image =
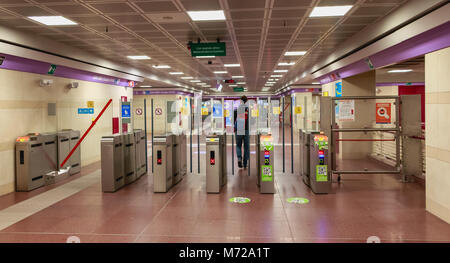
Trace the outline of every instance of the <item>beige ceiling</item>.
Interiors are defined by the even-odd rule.
[[[21,29],[77,47],[114,61],[145,69],[154,65],[168,64],[173,68],[159,70],[160,74],[178,81],[192,84],[176,76],[168,75],[168,71],[179,71],[213,85],[217,79],[225,79],[235,75],[244,75],[249,91],[259,91],[275,69],[288,69],[288,67],[279,67],[277,63],[291,61],[300,63],[306,68],[332,52],[341,43],[370,24],[382,18],[409,0],[127,0],[0,0],[0,23]],[[227,56],[213,59],[210,66],[207,59],[192,58],[186,44],[199,39],[203,42],[214,42],[219,39],[227,44]],[[314,7],[329,5],[355,5],[345,17],[318,18],[309,18],[309,14]],[[48,27],[29,20],[26,16],[42,16],[45,15],[61,15],[77,22],[78,26],[68,26]],[[192,22],[185,11],[200,11],[202,10],[224,10],[227,20],[216,22],[210,21]],[[223,64],[239,63],[242,67],[234,68],[226,68],[228,75],[216,75],[212,71],[225,70]],[[309,51],[305,57],[286,57],[282,54],[287,51]],[[153,59],[142,61],[133,61],[127,58],[128,55],[148,55]]]

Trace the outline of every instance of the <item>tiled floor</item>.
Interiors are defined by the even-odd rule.
[[[259,194],[256,184],[255,170],[249,177],[246,170],[237,170],[234,176],[229,173],[228,183],[220,194],[205,194],[204,166],[200,174],[195,174],[197,158],[193,155],[194,173],[187,176],[167,193],[153,194],[152,189],[152,175],[144,176],[132,184],[114,193],[102,193],[100,181],[0,231],[0,242],[65,242],[69,236],[78,236],[82,242],[365,242],[369,236],[379,236],[383,242],[450,242],[450,225],[431,214],[425,211],[425,196],[424,187],[417,183],[402,184],[395,175],[344,175],[341,184],[333,183],[332,193],[325,195],[315,195],[306,187],[298,176],[281,172],[280,166],[276,166],[276,194]],[[0,198],[1,209],[41,193],[45,189],[35,194],[14,193]],[[340,164],[342,168],[380,168],[381,164],[367,161],[347,162]],[[306,204],[290,204],[285,201],[289,197],[304,197],[311,201]],[[234,196],[242,196],[250,198],[251,202],[247,204],[230,203],[228,199]],[[91,173],[97,169],[99,165],[86,168]],[[290,173],[290,163],[286,164],[286,170]],[[279,164],[282,157],[278,154],[276,160]],[[201,166],[205,155],[201,154]],[[287,155],[287,162],[291,155]]]

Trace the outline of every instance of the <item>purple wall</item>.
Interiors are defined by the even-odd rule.
[[[129,86],[128,82],[129,80],[124,79],[120,79],[113,76],[104,75],[67,67],[58,65],[56,65],[56,69],[53,74],[48,74],[51,65],[51,63],[34,60],[11,55],[5,54],[0,53],[0,56],[5,58],[1,66],[0,64],[0,69],[5,69],[51,76],[67,78],[113,85],[122,86]]]

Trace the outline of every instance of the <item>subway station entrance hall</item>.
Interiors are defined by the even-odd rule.
[[[441,0],[156,0],[21,0],[0,0],[0,210],[0,243],[408,243],[450,243],[450,85],[450,4]]]

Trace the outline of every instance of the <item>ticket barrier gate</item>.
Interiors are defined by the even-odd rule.
[[[173,185],[177,184],[179,182],[183,179],[187,172],[187,167],[186,146],[186,136],[182,134],[180,135],[175,135],[174,137],[173,148],[173,158],[174,162],[173,163]]]
[[[69,173],[71,175],[78,173],[81,171],[81,145],[79,145],[75,151],[73,153],[67,162],[70,166]],[[63,129],[62,132],[67,132],[69,137],[69,153],[75,147],[78,142],[80,138],[80,130]]]
[[[257,137],[256,150],[257,150],[256,154],[257,176],[257,184],[259,187],[261,193],[275,194],[274,179],[274,152],[273,139],[270,134],[258,134]]]
[[[145,141],[145,135],[143,130],[139,129],[135,129],[134,132],[135,155],[135,169],[136,179],[137,179],[146,174],[147,170],[146,169],[146,163],[145,146],[146,148]]]
[[[136,156],[135,147],[135,140],[133,131],[122,135],[123,136],[124,168],[124,181],[125,185],[129,184],[135,181],[136,180],[135,161]]]
[[[206,189],[207,193],[220,193],[220,189],[227,183],[227,169],[226,134],[214,134],[206,137]]]
[[[57,135],[54,133],[47,133],[43,134],[31,134],[17,138],[15,146],[16,150],[16,191],[29,191],[45,185],[45,175],[57,169]]]
[[[331,172],[328,168],[329,166],[328,137],[322,134],[311,134],[309,137],[309,176],[305,177],[304,178],[304,182],[307,177],[309,178],[309,185],[306,181],[305,183],[311,187],[312,191],[316,194],[328,194],[331,190],[332,176]]]
[[[165,135],[154,136],[153,141],[153,150],[155,154],[153,161],[154,172],[153,175],[153,192],[166,192],[170,189],[173,184],[173,147],[174,135],[167,134]]]
[[[305,131],[301,129],[300,128],[299,135],[299,146],[300,168],[300,174],[302,177],[304,183],[308,186],[310,186],[310,137],[320,133],[316,131]]]
[[[101,140],[101,164],[102,192],[114,192],[124,186],[124,163],[123,136],[119,134],[109,136],[103,136]]]

